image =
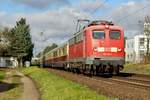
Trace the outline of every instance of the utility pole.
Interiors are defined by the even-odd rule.
[[[41,51],[40,60],[41,63],[40,66],[42,69],[43,67],[44,63],[43,65],[44,60],[43,62],[44,58],[44,51]],[[43,43],[44,39],[42,38],[44,33],[43,31],[41,32],[40,33],[41,39],[41,43]]]
[[[144,34],[146,35],[147,39],[147,48],[146,55],[148,57],[146,57],[148,61],[150,56],[149,53],[150,49],[149,51],[150,47],[149,46],[150,39],[149,41],[150,37],[150,17],[148,16],[145,17],[144,30]]]

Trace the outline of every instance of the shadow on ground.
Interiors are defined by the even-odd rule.
[[[17,87],[18,87],[19,84],[10,83],[0,82],[0,93],[3,92],[5,92]]]
[[[127,73],[121,72],[116,76],[126,77],[130,77],[136,74],[132,73]]]
[[[18,75],[14,75],[11,77],[17,78],[21,78],[23,76]]]
[[[126,77],[131,77],[136,74],[131,73],[127,73],[121,72],[117,74],[104,73],[101,73],[97,75],[97,76],[105,78],[112,78],[113,76]]]

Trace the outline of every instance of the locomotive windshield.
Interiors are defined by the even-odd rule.
[[[110,39],[120,39],[121,34],[119,33],[121,32],[115,31],[111,31],[110,34]]]
[[[104,39],[105,37],[105,32],[103,31],[93,31],[93,38],[96,39]]]

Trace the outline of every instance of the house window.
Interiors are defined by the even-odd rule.
[[[144,56],[144,51],[142,51],[144,50],[140,51],[140,58],[143,58]]]
[[[131,46],[132,44],[132,48],[134,48],[134,43],[132,41]]]
[[[139,47],[140,49],[144,49],[144,44],[145,40],[144,42],[145,39],[144,38],[140,38],[139,41]]]
[[[140,45],[144,45],[144,38],[140,38],[140,42],[139,40],[140,44]]]
[[[128,60],[130,58],[129,53],[127,57],[128,57]]]

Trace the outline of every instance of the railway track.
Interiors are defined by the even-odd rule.
[[[114,76],[109,76],[109,75],[105,77],[105,75],[100,76],[102,75],[89,77],[88,78],[91,78],[92,81],[94,79],[96,81],[105,81],[106,83],[113,84],[118,84],[127,85],[133,87],[144,89],[146,89],[150,90],[150,75],[137,74],[131,73],[121,73],[120,75]],[[77,74],[79,75],[84,76],[86,75],[81,74]],[[87,78],[87,76],[85,77]]]
[[[131,100],[149,100],[150,96],[150,81],[149,77],[145,76],[137,77],[139,75],[135,75],[119,76],[112,76],[104,77],[103,75],[98,76],[94,76],[90,77],[86,75],[80,74],[76,74],[71,72],[63,71],[64,70],[49,69],[50,72],[54,73],[59,76],[64,77],[64,78],[78,83],[81,84],[85,85],[92,89],[96,91],[107,95],[111,97],[112,96],[118,97],[119,99],[124,100],[128,99]]]
[[[132,74],[132,75],[124,77],[125,76],[119,76],[121,75],[117,76],[113,76],[112,78],[109,78],[113,81],[115,81],[121,83],[126,83],[131,85],[138,86],[148,89],[150,89],[150,75],[137,74],[129,73],[127,74]]]
[[[106,75],[95,76],[91,77],[97,80],[101,80],[106,81],[110,83],[110,82],[113,83],[121,84],[128,85],[138,88],[146,89],[150,90],[150,75],[139,74],[131,73],[120,73],[120,75],[114,76],[108,76],[110,75],[106,76],[108,75],[104,76]]]
[[[124,85],[129,85],[127,86],[132,87],[142,89],[150,90],[150,80],[142,79],[138,78],[140,79],[136,78],[133,78],[129,77],[131,78],[123,77],[118,77],[118,76],[107,78],[100,77],[98,76],[99,77],[95,76],[90,79],[93,79],[103,81],[110,84],[120,84],[126,86]]]
[[[150,80],[141,80],[137,79],[123,78],[112,78],[109,80],[114,81],[121,84],[127,84],[138,88],[149,89],[150,91]]]

